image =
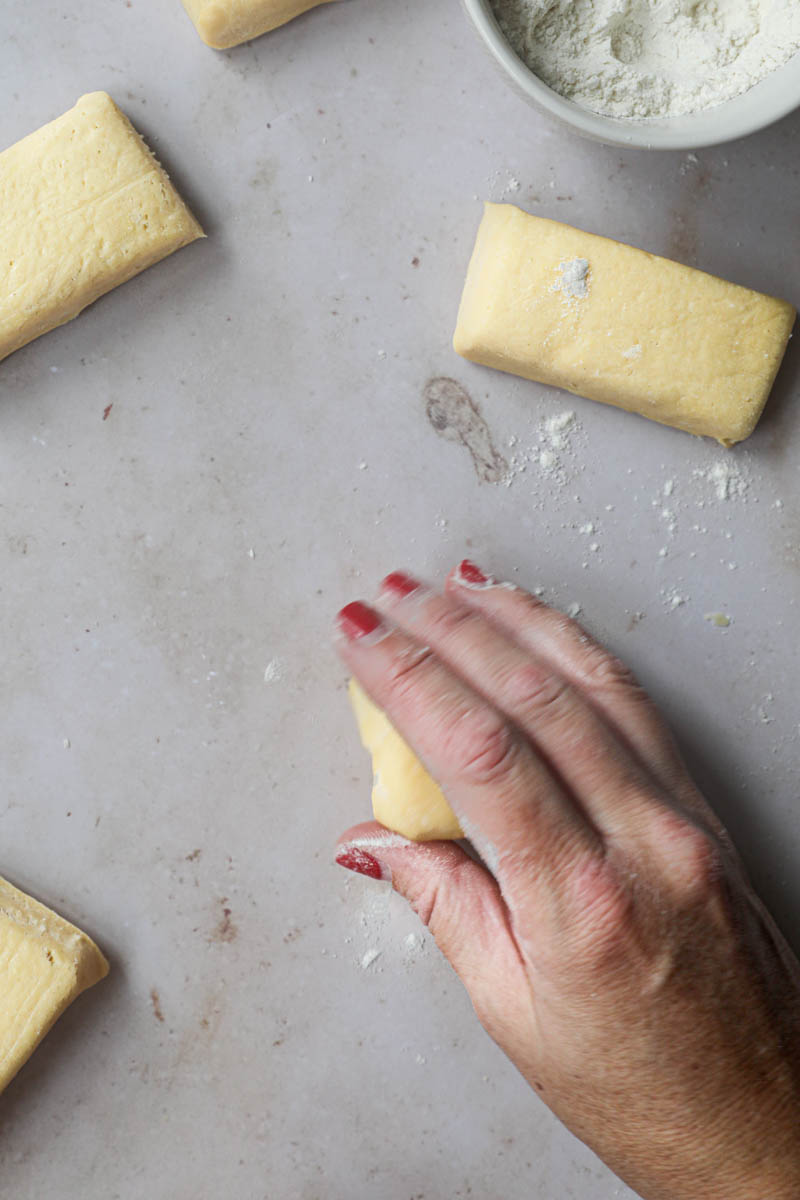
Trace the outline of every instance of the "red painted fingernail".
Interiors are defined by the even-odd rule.
[[[380,880],[385,877],[383,869],[378,859],[364,850],[352,846],[344,847],[337,853],[335,861],[339,865],[356,873]]]
[[[358,640],[374,633],[382,627],[383,623],[381,617],[376,611],[360,601],[349,603],[337,614],[337,622],[342,633],[350,640]]]
[[[469,585],[476,586],[486,585],[493,581],[479,567],[469,560],[465,559],[459,564],[457,578],[458,582],[462,582]]]
[[[396,571],[386,576],[382,582],[381,588],[392,592],[399,597],[406,597],[417,591],[422,586],[420,582],[404,572]]]

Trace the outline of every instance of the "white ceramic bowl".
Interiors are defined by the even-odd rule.
[[[615,146],[670,150],[687,150],[710,146],[745,136],[771,124],[800,106],[800,53],[749,91],[706,112],[659,120],[621,120],[596,114],[562,97],[541,81],[516,55],[501,32],[488,0],[462,0],[467,14],[485,45],[510,82],[529,102],[582,135]]]

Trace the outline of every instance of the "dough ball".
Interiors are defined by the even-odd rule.
[[[440,788],[382,711],[374,705],[356,680],[352,679],[349,685],[349,694],[363,744],[371,754],[373,767],[372,805],[375,819],[388,828],[416,841],[453,840],[464,836],[457,820]]]

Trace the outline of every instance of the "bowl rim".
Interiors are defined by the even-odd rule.
[[[752,88],[714,108],[675,118],[640,121],[611,117],[596,113],[562,96],[541,80],[514,51],[501,31],[490,0],[461,0],[476,31],[495,60],[525,97],[558,121],[586,137],[614,146],[633,148],[688,151],[718,145],[750,135],[782,119],[800,106],[800,51]],[[795,88],[785,86],[785,80],[795,74]]]

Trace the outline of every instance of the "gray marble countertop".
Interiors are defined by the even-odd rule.
[[[336,833],[368,814],[369,766],[357,741],[329,636],[333,613],[398,565],[438,577],[466,552],[499,574],[540,586],[625,656],[668,712],[713,800],[738,839],[761,889],[795,944],[800,933],[796,596],[800,579],[800,414],[796,344],[757,434],[736,452],[461,361],[449,348],[457,303],[483,199],[504,199],[799,301],[798,115],[754,138],[694,156],[621,152],[571,138],[525,106],[495,73],[454,0],[342,0],[240,49],[218,55],[200,43],[178,0],[32,0],[16,7],[0,51],[0,144],[9,145],[96,88],[108,89],[160,156],[210,235],[97,303],[78,320],[19,351],[0,366],[0,585],[2,600],[2,873],[90,930],[113,962],[110,978],[74,1005],[3,1097],[0,1178],[14,1200],[215,1200],[490,1197],[592,1200],[632,1195],[540,1105],[476,1023],[459,983],[403,903],[332,865]],[[465,446],[439,436],[426,417],[426,385],[448,376],[473,399],[508,470],[508,486],[483,482]],[[573,411],[555,471],[537,465],[548,417]],[[718,610],[733,619],[725,630],[703,618]]]

